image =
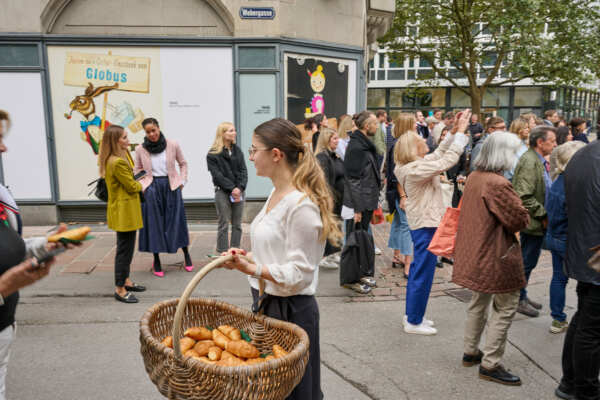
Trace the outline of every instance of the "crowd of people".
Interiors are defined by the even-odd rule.
[[[551,323],[548,330],[554,334],[567,332],[563,352],[563,379],[554,393],[564,399],[598,399],[598,375],[600,371],[600,274],[586,265],[600,243],[600,217],[592,205],[600,200],[597,141],[589,145],[590,124],[578,117],[567,122],[554,110],[545,111],[543,120],[534,114],[522,114],[509,124],[500,116],[490,116],[483,122],[468,110],[456,113],[436,110],[426,119],[423,112],[400,113],[393,120],[380,110],[340,117],[338,134],[326,127],[320,128],[323,138],[316,150],[338,209],[341,196],[343,206],[337,216],[344,220],[345,241],[339,258],[327,251],[319,266],[340,268],[341,284],[360,293],[369,293],[377,284],[371,266],[359,265],[373,261],[373,240],[360,241],[351,236],[353,231],[370,232],[374,212],[383,205],[392,217],[388,245],[393,253],[392,268],[402,268],[407,282],[406,307],[403,320],[404,332],[431,336],[437,333],[435,322],[424,317],[435,271],[441,261],[427,249],[448,207],[458,207],[460,211],[453,260],[443,259],[453,265],[451,281],[472,291],[465,325],[463,366],[479,365],[479,378],[507,385],[520,385],[522,380],[501,365],[510,325],[516,313],[537,318],[544,305],[528,295],[527,284],[544,248],[551,252],[553,273],[549,288]],[[565,292],[569,277],[577,280],[578,307],[569,324],[565,308]],[[345,255],[358,245],[362,254],[357,263]],[[487,323],[485,345],[480,349],[481,336]],[[381,152],[379,143],[381,135],[385,137],[385,151]],[[306,126],[313,126],[313,119],[309,119]]]
[[[472,291],[465,324],[463,366],[479,365],[479,378],[509,385],[521,385],[521,379],[503,367],[502,358],[510,326],[515,313],[537,318],[542,304],[528,296],[527,283],[544,247],[551,251],[553,270],[550,291],[551,333],[566,333],[563,351],[563,378],[555,394],[566,399],[598,399],[598,375],[600,368],[600,274],[586,265],[600,241],[600,214],[596,208],[600,197],[600,142],[588,143],[589,124],[577,117],[566,123],[554,109],[546,112],[543,120],[532,114],[524,114],[512,121],[509,127],[501,117],[491,116],[482,121],[468,109],[460,112],[400,113],[393,121],[383,110],[341,116],[335,126],[321,113],[304,121],[309,141],[293,123],[279,117],[255,127],[248,153],[258,176],[270,178],[274,188],[250,227],[251,249],[241,249],[242,219],[248,175],[244,155],[238,145],[236,127],[227,121],[219,125],[205,159],[213,181],[218,222],[216,251],[233,258],[223,266],[247,274],[255,310],[261,309],[266,315],[298,324],[307,332],[311,342],[309,363],[301,383],[295,388],[290,399],[321,399],[319,340],[319,311],[315,296],[320,268],[339,268],[340,285],[365,295],[377,287],[374,258],[380,252],[374,244],[371,225],[381,222],[382,207],[389,212],[391,223],[388,245],[393,255],[392,268],[401,268],[407,281],[406,307],[401,318],[406,334],[436,335],[439,327],[425,316],[434,275],[442,261],[428,249],[448,207],[460,208],[454,258],[442,260],[453,264],[452,281]],[[139,229],[139,251],[154,253],[153,275],[164,277],[159,253],[175,253],[182,249],[186,271],[195,269],[188,250],[189,235],[181,190],[187,182],[188,166],[178,143],[166,138],[154,117],[142,121],[146,136],[132,157],[126,130],[113,124],[104,131],[99,156],[99,172],[108,189],[107,226],[116,232],[115,299],[128,304],[139,301],[133,293],[147,289],[131,280],[129,271]],[[17,206],[7,189],[0,185],[0,294],[2,314],[0,332],[0,395],[14,329],[14,312],[20,288],[45,276],[54,259],[37,266],[37,261],[54,248],[43,238],[21,239],[21,222]],[[565,309],[565,291],[569,277],[577,281],[578,308],[568,324]],[[0,111],[0,152],[7,151],[2,141],[11,123],[7,113]],[[480,349],[481,337],[487,322],[486,344]],[[264,296],[258,296],[263,282]]]

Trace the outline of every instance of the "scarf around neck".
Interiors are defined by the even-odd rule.
[[[160,135],[160,136],[157,142],[153,142],[148,139],[148,137],[144,138],[143,146],[149,153],[154,154],[158,154],[163,152],[166,148],[167,142],[161,130]]]

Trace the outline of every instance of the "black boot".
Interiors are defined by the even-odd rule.
[[[521,381],[519,377],[510,373],[504,369],[503,365],[499,365],[493,369],[489,370],[481,366],[480,365],[479,372],[479,377],[482,379],[487,380],[506,385],[517,386],[521,386]]]
[[[566,385],[562,379],[559,385],[555,390],[555,395],[560,398],[562,399],[569,400],[575,400],[575,392],[574,387]]]

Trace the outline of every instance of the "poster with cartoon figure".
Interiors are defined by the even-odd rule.
[[[123,55],[113,55],[111,50],[108,54],[76,52],[67,52],[65,57],[64,74],[64,84],[68,86],[85,86],[84,92],[75,96],[69,103],[69,112],[64,114],[65,118],[71,119],[74,111],[80,114],[81,139],[89,145],[94,154],[98,154],[100,141],[105,129],[112,124],[107,118],[107,109],[110,109],[113,123],[124,127],[134,133],[139,132],[144,115],[140,108],[134,109],[128,101],[124,101],[120,104],[116,105],[108,101],[108,92],[115,90],[145,93],[149,93],[149,75],[151,60],[147,57],[134,57]],[[95,102],[97,97],[104,94],[101,115],[98,115]],[[133,143],[132,148],[138,143]]]
[[[323,113],[330,117],[336,117],[348,112],[348,89],[349,69],[347,64],[343,63],[313,58],[293,57],[289,56],[287,60],[287,118],[297,124],[316,114]]]
[[[197,152],[207,151],[212,143],[216,126],[221,122],[234,120],[233,81],[233,64],[231,47],[196,48],[124,46],[50,46],[48,48],[48,59],[54,143],[56,154],[56,166],[59,199],[66,201],[97,200],[90,193],[87,184],[98,178],[98,154],[103,134],[108,126],[118,125],[124,128],[129,140],[131,153],[144,141],[145,135],[141,122],[148,117],[156,117],[166,138],[179,142],[188,163],[189,178],[183,193],[185,199],[214,199],[214,188],[210,174],[206,168],[206,158]]]
[[[133,154],[136,146],[142,143],[145,135],[140,122],[148,115],[162,120],[162,85],[160,71],[160,52],[158,48],[116,47],[89,47],[49,46],[48,52],[57,161],[57,170],[59,181],[60,199],[77,200],[90,199],[86,184],[95,179],[98,175],[97,158],[104,130],[113,124],[125,128],[131,145],[130,150]]]

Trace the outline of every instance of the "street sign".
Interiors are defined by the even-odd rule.
[[[265,19],[270,20],[274,19],[275,15],[275,11],[273,7],[240,7],[239,15],[243,19]]]

